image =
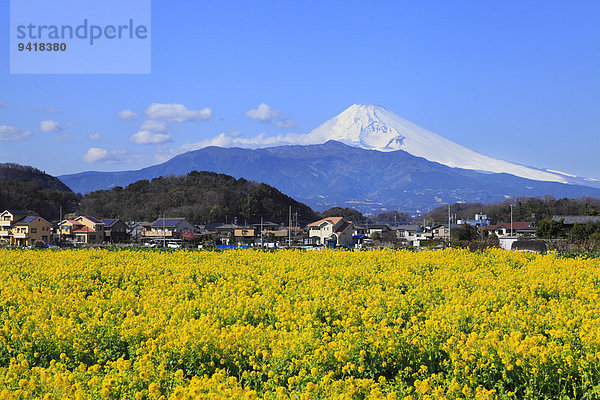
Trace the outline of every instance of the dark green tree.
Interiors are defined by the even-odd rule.
[[[540,238],[557,238],[562,231],[562,222],[555,221],[549,218],[545,218],[539,222],[536,231],[536,236]]]

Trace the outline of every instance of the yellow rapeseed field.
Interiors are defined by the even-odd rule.
[[[476,253],[460,250],[422,252],[394,251],[347,252],[253,251],[209,252],[185,251],[168,252],[89,250],[46,251],[0,250],[0,399],[106,399],[285,398],[301,399],[340,398],[435,399],[600,399],[600,261],[490,250]]]

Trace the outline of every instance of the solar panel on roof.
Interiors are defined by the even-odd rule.
[[[160,218],[152,224],[152,227],[163,227],[163,226],[167,227],[171,227],[175,226],[183,220],[185,219],[181,218],[166,218],[164,219]]]

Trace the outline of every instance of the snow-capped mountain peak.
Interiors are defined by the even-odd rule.
[[[419,157],[453,167],[497,173],[506,173],[530,179],[566,183],[581,183],[581,178],[573,178],[563,173],[538,169],[486,156],[444,138],[400,117],[382,106],[376,105],[360,105],[354,104],[343,112],[318,127],[309,134],[311,141],[323,143],[328,140],[336,140],[351,146],[382,151],[389,151],[402,150]]]

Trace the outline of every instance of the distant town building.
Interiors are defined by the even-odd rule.
[[[403,242],[410,246],[419,247],[422,241],[431,239],[434,235],[421,226],[412,224],[414,225],[402,225],[392,228],[396,233],[396,237]]]
[[[576,224],[581,225],[589,223],[600,223],[600,216],[584,216],[562,215],[556,215],[552,217],[553,221],[557,222],[561,222],[567,229],[572,228]]]
[[[473,219],[460,219],[455,222],[459,225],[463,225],[466,224],[475,227],[479,228],[478,229],[486,227],[491,224],[490,223],[490,222],[487,215],[483,214],[479,213],[481,214],[475,214],[475,218]]]
[[[522,236],[534,236],[536,229],[531,221],[526,222],[512,222],[512,235],[517,237]],[[491,232],[494,232],[498,237],[506,236],[511,234],[511,223],[499,223],[497,224],[489,225],[487,229]]]
[[[195,228],[193,225],[183,218],[160,218],[155,221],[145,226],[142,232],[142,240],[158,240],[163,239],[167,240],[174,239],[180,239],[182,233],[186,230],[193,233],[195,232]]]
[[[431,228],[432,239],[436,239],[446,241],[448,241],[451,231],[457,229],[462,228],[465,224],[460,224],[451,224],[449,229],[448,224],[440,224],[436,225]],[[452,234],[454,238],[454,236],[456,235]]]
[[[311,242],[317,245],[324,245],[329,247],[342,246],[349,246],[353,245],[353,223],[345,221],[343,217],[329,217],[313,222],[308,225],[308,235]]]

